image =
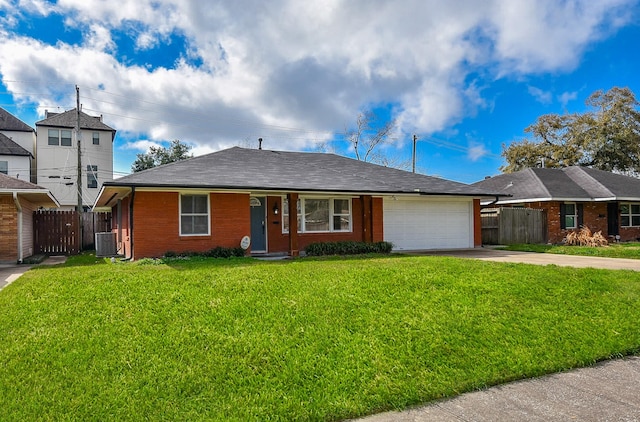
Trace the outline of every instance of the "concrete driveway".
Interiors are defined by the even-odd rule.
[[[588,267],[592,268],[611,269],[619,270],[622,269],[640,271],[640,260],[631,259],[578,256],[543,253],[506,251],[489,248],[474,248],[476,249],[441,251],[422,251],[410,252],[413,254],[425,255],[446,256],[475,259],[486,261],[505,262],[533,264],[540,265],[554,265],[584,268]]]
[[[14,281],[31,268],[35,266],[60,264],[65,262],[67,258],[66,256],[52,256],[47,258],[40,264],[33,265],[15,264],[0,264],[0,291],[2,289]]]

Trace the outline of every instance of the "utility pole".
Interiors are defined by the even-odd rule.
[[[82,197],[82,175],[81,152],[80,116],[80,99],[79,88],[76,84],[76,128],[77,154],[77,205],[76,210],[78,214],[78,228],[79,232],[78,241],[78,250],[82,251],[83,233],[83,221],[82,214],[83,210]]]
[[[417,135],[414,134],[413,137],[413,145],[412,164],[412,172],[415,173],[416,169],[416,151]]]

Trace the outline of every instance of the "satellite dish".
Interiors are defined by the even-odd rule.
[[[240,246],[243,250],[247,250],[249,248],[251,241],[249,236],[245,236],[241,239]]]

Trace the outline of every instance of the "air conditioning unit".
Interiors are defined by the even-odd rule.
[[[105,232],[103,233],[95,233],[95,239],[96,257],[112,257],[117,255],[116,238],[116,233],[110,232]]]

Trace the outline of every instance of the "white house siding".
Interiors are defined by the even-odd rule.
[[[33,214],[37,207],[32,203],[23,199],[22,198],[20,202],[22,209],[22,254],[23,258],[33,255],[34,247],[33,241],[34,237],[33,226]]]
[[[473,233],[473,198],[459,198],[425,197],[416,198],[400,197],[384,198],[383,204],[384,214],[384,240],[394,243],[394,250],[452,249],[472,248],[474,244]]]
[[[6,161],[8,170],[6,175],[23,180],[29,182],[31,181],[30,176],[30,157],[26,156],[0,155],[0,161]]]
[[[53,195],[59,202],[62,209],[69,209],[77,206],[77,141],[72,133],[72,146],[48,145],[48,129],[61,129],[47,126],[37,126],[37,161],[38,171],[37,184],[50,190]],[[81,171],[83,205],[92,206],[96,199],[102,185],[106,181],[113,180],[113,150],[112,133],[108,131],[81,130]],[[88,165],[98,166],[97,180],[98,184],[97,188],[87,188],[87,169]],[[100,145],[94,145],[92,139],[93,132],[98,132],[100,136]]]
[[[12,140],[30,153],[35,156],[36,138],[35,132],[31,132],[11,131],[2,130],[0,132]]]

